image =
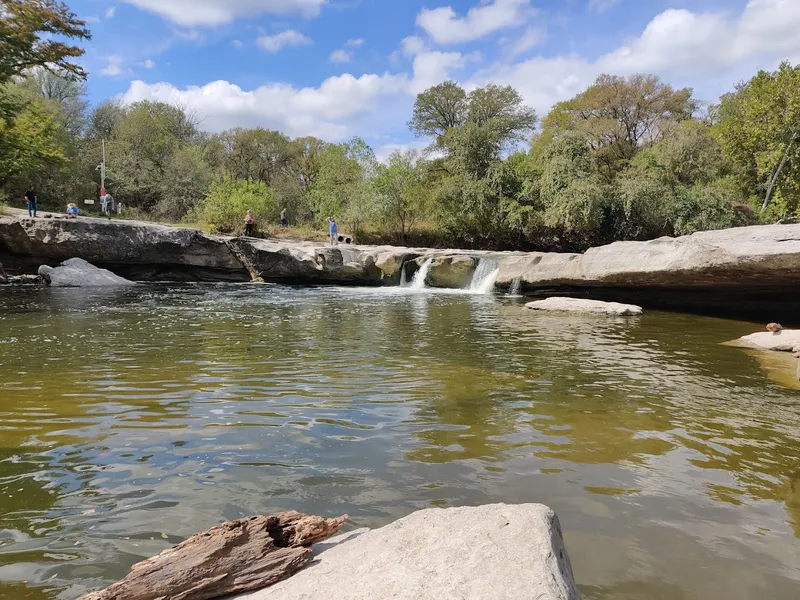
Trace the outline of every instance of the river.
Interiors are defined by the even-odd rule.
[[[418,509],[501,502],[543,502],[559,513],[577,581],[587,600],[787,600],[800,598],[800,393],[773,384],[752,355],[720,343],[764,327],[760,324],[658,312],[634,319],[533,314],[518,300],[490,296],[393,289],[298,288],[273,285],[158,285],[119,290],[7,288],[0,290],[0,593],[5,600],[71,598],[122,577],[132,564],[223,520],[287,509],[333,516],[349,512],[352,527],[379,527]]]

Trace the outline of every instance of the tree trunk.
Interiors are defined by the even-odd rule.
[[[87,594],[79,600],[205,600],[263,588],[287,578],[299,570],[310,558],[312,544],[325,540],[337,532],[348,516],[331,519],[305,515],[295,512],[285,512],[267,516],[256,516],[228,522],[192,537],[180,544],[133,566],[127,577],[104,590]]]

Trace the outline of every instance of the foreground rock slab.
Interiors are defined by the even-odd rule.
[[[605,302],[585,299],[562,297],[553,297],[542,300],[534,301],[526,304],[527,309],[551,312],[564,312],[613,315],[622,316],[630,316],[641,315],[643,310],[640,306],[610,302]]]
[[[154,600],[167,597],[172,600],[207,600],[230,594],[262,588],[290,576],[303,566],[310,557],[312,544],[325,540],[337,532],[347,518],[326,519],[294,512],[286,512],[268,516],[256,516],[225,523],[206,532],[195,535],[182,543],[132,567],[130,574],[123,580],[102,591],[87,594],[80,600]]]
[[[531,504],[514,506],[499,504],[478,507],[423,510],[382,528],[333,540],[306,568],[289,579],[261,591],[243,596],[236,600],[524,600],[575,600],[579,598],[558,520],[554,512],[546,506]]]
[[[39,268],[39,275],[45,282],[54,287],[70,287],[131,286],[135,284],[107,270],[98,268],[84,260],[79,258],[73,258],[63,262],[59,267],[51,267],[44,265]]]

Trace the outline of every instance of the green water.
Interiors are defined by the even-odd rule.
[[[127,291],[0,289],[0,599],[72,598],[123,576],[131,564],[226,519],[289,508],[327,515],[351,514],[351,526],[381,526],[417,509],[498,502],[544,502],[558,511],[580,589],[587,599],[683,600],[794,599],[800,597],[800,393],[773,384],[752,355],[718,344],[763,326],[660,312],[635,319],[541,315],[525,311],[520,302],[490,297],[377,290],[243,286],[141,286]]]

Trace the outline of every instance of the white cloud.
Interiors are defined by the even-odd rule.
[[[144,61],[143,60],[142,66],[147,69],[151,69],[155,68],[156,64],[153,60],[149,59],[148,59]]]
[[[263,14],[300,14],[307,17],[317,16],[323,6],[327,4],[329,0],[123,0],[128,3],[161,16],[177,24],[187,26],[213,26],[226,24],[243,17],[253,17]]]
[[[117,54],[108,56],[106,66],[100,70],[102,75],[112,77],[117,76],[123,73],[123,57]]]
[[[346,50],[342,49],[338,49],[331,54],[330,57],[331,62],[338,63],[347,63],[352,61],[352,54]]]
[[[402,52],[407,56],[414,56],[424,51],[425,49],[425,43],[423,39],[417,36],[408,36],[402,40],[401,44]]]
[[[460,70],[470,61],[477,60],[480,55],[474,54],[466,56],[457,52],[449,52],[432,51],[419,53],[414,57],[413,66],[413,79],[410,86],[410,90],[413,94],[417,94],[452,77],[453,72]]]
[[[311,39],[295,30],[287,30],[274,35],[259,37],[257,41],[258,45],[269,52],[275,53],[285,47],[307,45],[312,43]]]
[[[459,16],[451,6],[422,10],[417,17],[417,24],[439,44],[458,44],[476,40],[501,30],[524,25],[533,13],[529,0],[484,0],[480,6],[470,9],[465,16]]]
[[[345,44],[346,47],[360,47],[365,43],[365,39],[363,38],[356,38],[352,39],[349,39]]]
[[[242,48],[244,45],[242,41],[237,39],[236,39],[231,42],[234,47],[238,48]]]
[[[111,6],[106,9],[106,11],[105,15],[107,19],[110,19],[114,17],[116,8],[115,6]]]
[[[227,81],[216,81],[201,87],[177,88],[168,83],[148,84],[141,81],[133,81],[122,99],[128,103],[144,100],[161,101],[181,105],[196,113],[207,130],[215,132],[238,126],[250,127],[261,126],[280,130],[291,136],[315,135],[330,140],[340,140],[358,134],[366,135],[384,125],[387,118],[403,123],[410,108],[411,96],[405,94],[409,84],[407,77],[389,74],[379,75],[372,74],[355,77],[349,73],[327,79],[317,88],[296,88],[287,84],[273,82],[248,92]]]

